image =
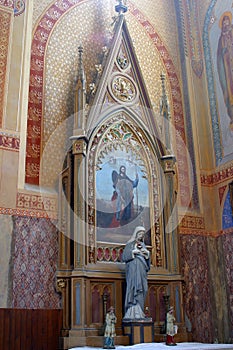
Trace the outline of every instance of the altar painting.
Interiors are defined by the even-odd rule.
[[[97,241],[113,243],[126,243],[131,236],[136,226],[145,226],[147,233],[146,244],[150,244],[150,213],[149,194],[147,170],[145,164],[132,149],[127,149],[119,147],[111,151],[102,159],[101,166],[96,172],[96,221]]]

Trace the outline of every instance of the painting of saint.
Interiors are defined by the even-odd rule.
[[[228,115],[230,119],[230,129],[233,130],[233,34],[232,17],[232,13],[228,11],[229,12],[224,12],[219,21],[219,25],[221,30],[221,34],[219,38],[217,52],[217,65],[219,77],[220,82],[223,94],[224,101],[226,106]]]
[[[118,150],[108,154],[102,163],[101,168],[96,173],[96,224],[97,240],[102,242],[121,243],[125,243],[129,238],[136,226],[144,225],[148,232],[150,229],[150,216],[149,203],[148,180],[145,171],[145,166],[141,165],[133,159],[133,154],[127,154],[122,150]]]
[[[118,173],[113,169],[112,176],[114,192],[113,195],[112,200],[116,200],[116,220],[119,221],[126,222],[130,220],[134,215],[133,210],[134,188],[138,187],[139,178],[137,172],[136,175],[135,180],[131,180],[126,174],[126,167],[122,164]]]
[[[209,42],[212,53],[212,55],[208,57],[208,52],[206,58],[211,57],[211,61],[207,67],[208,76],[213,78],[208,80],[209,90],[210,92],[214,91],[216,98],[216,104],[212,97],[210,102],[212,121],[213,119],[213,130],[215,146],[217,164],[223,164],[233,159],[233,31],[231,6],[232,2],[228,0],[222,0],[215,3],[214,10],[215,15],[209,27]]]

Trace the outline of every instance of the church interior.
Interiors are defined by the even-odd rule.
[[[164,342],[167,309],[173,305],[177,329],[176,342],[233,343],[233,115],[233,2],[228,0],[68,0],[0,0],[0,224],[1,229],[0,262],[0,349],[68,349],[87,346],[103,347],[105,316],[110,307],[114,307],[116,318],[115,344],[121,346],[141,343]],[[131,242],[136,226],[145,228],[145,245],[150,255],[150,266],[147,275],[148,288],[144,306],[145,322],[124,322],[126,291],[126,264],[122,258],[127,243]]]

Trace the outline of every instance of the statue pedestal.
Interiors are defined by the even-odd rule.
[[[151,318],[147,318],[149,319],[135,320],[123,320],[122,323],[124,335],[130,336],[129,337],[130,346],[131,345],[142,343],[149,343],[154,342],[154,323]]]

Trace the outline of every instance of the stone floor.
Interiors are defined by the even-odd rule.
[[[215,344],[193,343],[177,343],[177,346],[172,347],[170,346],[166,346],[165,343],[142,343],[144,344],[139,344],[131,346],[116,346],[116,350],[166,350],[170,349],[181,350],[203,350],[207,349],[218,350],[229,349],[233,350],[233,344]],[[88,347],[77,347],[79,348],[74,348],[69,350],[81,350],[79,349],[88,350],[101,350],[104,348]]]

